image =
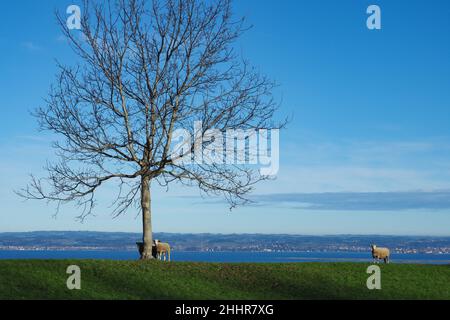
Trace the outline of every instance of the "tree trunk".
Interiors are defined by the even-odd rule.
[[[150,178],[146,176],[142,176],[141,181],[141,203],[143,223],[143,246],[141,256],[141,260],[146,260],[153,259],[152,250],[153,241],[152,236],[151,208],[151,193]]]

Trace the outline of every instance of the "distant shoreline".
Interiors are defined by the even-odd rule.
[[[86,247],[78,247],[56,248],[44,248],[46,247],[38,248],[29,247],[19,248],[4,248],[0,247],[0,252],[16,251],[18,252],[22,251],[27,252],[75,252],[79,251],[106,252],[134,252],[138,251],[134,248],[121,248],[99,247],[94,248]],[[262,251],[252,250],[225,250],[221,251],[215,250],[176,250],[175,248],[174,252],[197,253],[294,253],[292,254],[299,253],[368,253],[368,250],[353,250],[355,251],[347,250],[338,250],[334,251],[320,250],[296,251],[268,251],[260,250]],[[420,254],[433,256],[434,255],[448,255],[449,253],[420,252],[403,252],[393,251],[394,254]]]
[[[391,252],[405,254],[428,254],[433,255],[450,254],[450,237],[420,236],[349,235],[321,236],[262,234],[189,234],[167,233],[154,233],[154,239],[159,239],[169,243],[174,251],[193,252],[350,252],[361,253],[368,252],[372,244],[390,248]],[[58,231],[56,232],[0,233],[0,250],[63,251],[92,250],[96,251],[107,250],[137,251],[136,244],[141,238],[140,234],[131,233],[99,232],[70,232]]]

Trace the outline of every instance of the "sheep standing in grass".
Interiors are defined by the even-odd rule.
[[[169,263],[171,259],[171,249],[169,244],[167,243],[163,243],[158,240],[155,240],[155,242],[157,253],[157,258],[160,260],[162,260],[164,256],[164,261],[166,261],[168,257],[168,259]]]
[[[389,263],[390,255],[390,250],[387,248],[379,248],[375,245],[373,245],[371,246],[372,252],[372,256],[374,260],[374,262],[378,262],[378,260],[384,260],[385,263]]]

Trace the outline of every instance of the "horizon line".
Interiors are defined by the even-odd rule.
[[[159,231],[157,232],[153,232],[153,234],[167,234],[190,235],[249,235],[272,236],[301,236],[322,237],[357,236],[372,236],[395,237],[441,237],[450,238],[450,234],[446,235],[436,235],[414,234],[360,234],[350,233],[328,234],[317,234],[295,233],[250,233],[252,232],[244,233],[223,233],[215,232],[217,233],[209,232],[171,232]],[[33,231],[0,231],[0,235],[5,234],[35,233],[106,233],[135,234],[141,235],[141,232],[123,231],[106,231],[84,230],[37,230]]]

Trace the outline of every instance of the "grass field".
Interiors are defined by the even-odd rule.
[[[0,261],[0,299],[450,299],[450,266],[420,265],[380,265],[382,274],[382,290],[367,290],[366,281],[369,276],[366,272],[368,264],[348,263],[259,264],[222,264],[188,263],[135,262],[92,260],[58,261],[37,260],[11,261]],[[81,269],[82,290],[69,291],[66,286],[67,277],[66,268],[70,265],[78,265]]]

